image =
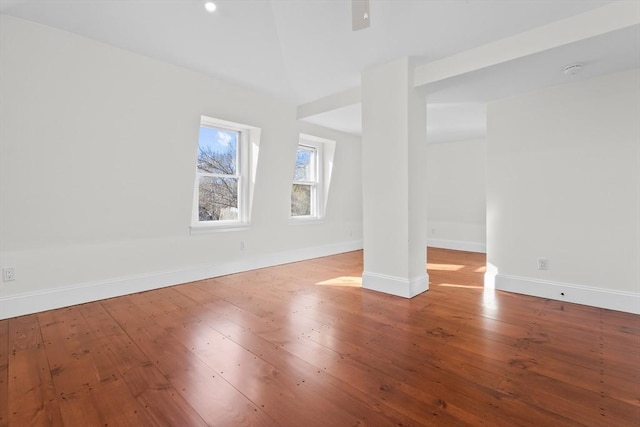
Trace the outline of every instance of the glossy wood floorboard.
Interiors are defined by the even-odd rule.
[[[363,268],[361,251],[264,269],[0,321],[0,426],[481,426],[640,426],[640,316],[483,289],[485,255],[429,248],[430,291],[409,300],[361,289],[358,282]]]

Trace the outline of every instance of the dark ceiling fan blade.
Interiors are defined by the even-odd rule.
[[[352,30],[355,31],[367,28],[370,26],[370,11],[369,0],[352,0]]]

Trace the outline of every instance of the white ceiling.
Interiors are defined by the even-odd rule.
[[[216,14],[205,13],[202,0],[0,0],[0,12],[65,30],[125,49],[271,94],[298,105],[358,86],[362,69],[403,56],[416,56],[423,64],[611,3],[601,0],[371,0],[371,25],[368,29],[351,32],[351,0],[218,0]],[[612,67],[629,67],[629,56],[638,64],[639,49],[637,28],[597,42],[528,58],[444,81],[429,87],[429,103],[454,104],[451,111],[459,117],[464,113],[464,103],[476,117],[486,101],[524,90],[556,84],[563,77],[557,69],[574,60],[585,62],[585,76],[607,69],[607,61],[616,63]],[[360,112],[358,106],[351,106],[306,119],[353,133],[360,133]],[[434,127],[447,128],[454,120],[444,118]],[[446,105],[429,109],[443,116]],[[448,130],[448,139],[456,132]]]
[[[627,28],[541,52],[487,68],[434,83],[427,87],[427,97],[430,103],[487,102],[513,95],[573,81],[581,80],[640,66],[640,25],[635,25]],[[583,66],[579,74],[567,77],[563,72],[564,67],[577,62]]]
[[[630,27],[504,63],[430,84],[426,86],[427,110],[427,140],[431,143],[439,143],[469,139],[478,139],[484,137],[486,132],[486,103],[491,101],[548,87],[591,78],[632,68],[640,68],[640,25]],[[355,134],[361,134],[361,108],[358,104],[306,118],[308,122]],[[564,75],[563,67],[577,62],[583,66],[579,74],[571,76]]]

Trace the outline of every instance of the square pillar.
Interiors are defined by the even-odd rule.
[[[426,100],[414,86],[413,71],[410,59],[405,57],[364,71],[362,75],[362,105],[363,217],[364,267],[362,282],[364,288],[409,298],[427,290],[429,282],[426,267],[427,210],[426,205]]]

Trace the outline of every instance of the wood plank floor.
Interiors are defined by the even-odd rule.
[[[485,255],[445,250],[429,249],[430,291],[409,300],[361,289],[357,284],[363,268],[361,251],[274,267],[0,321],[0,426],[416,426],[480,425],[495,426],[640,426],[640,316],[482,289]]]

